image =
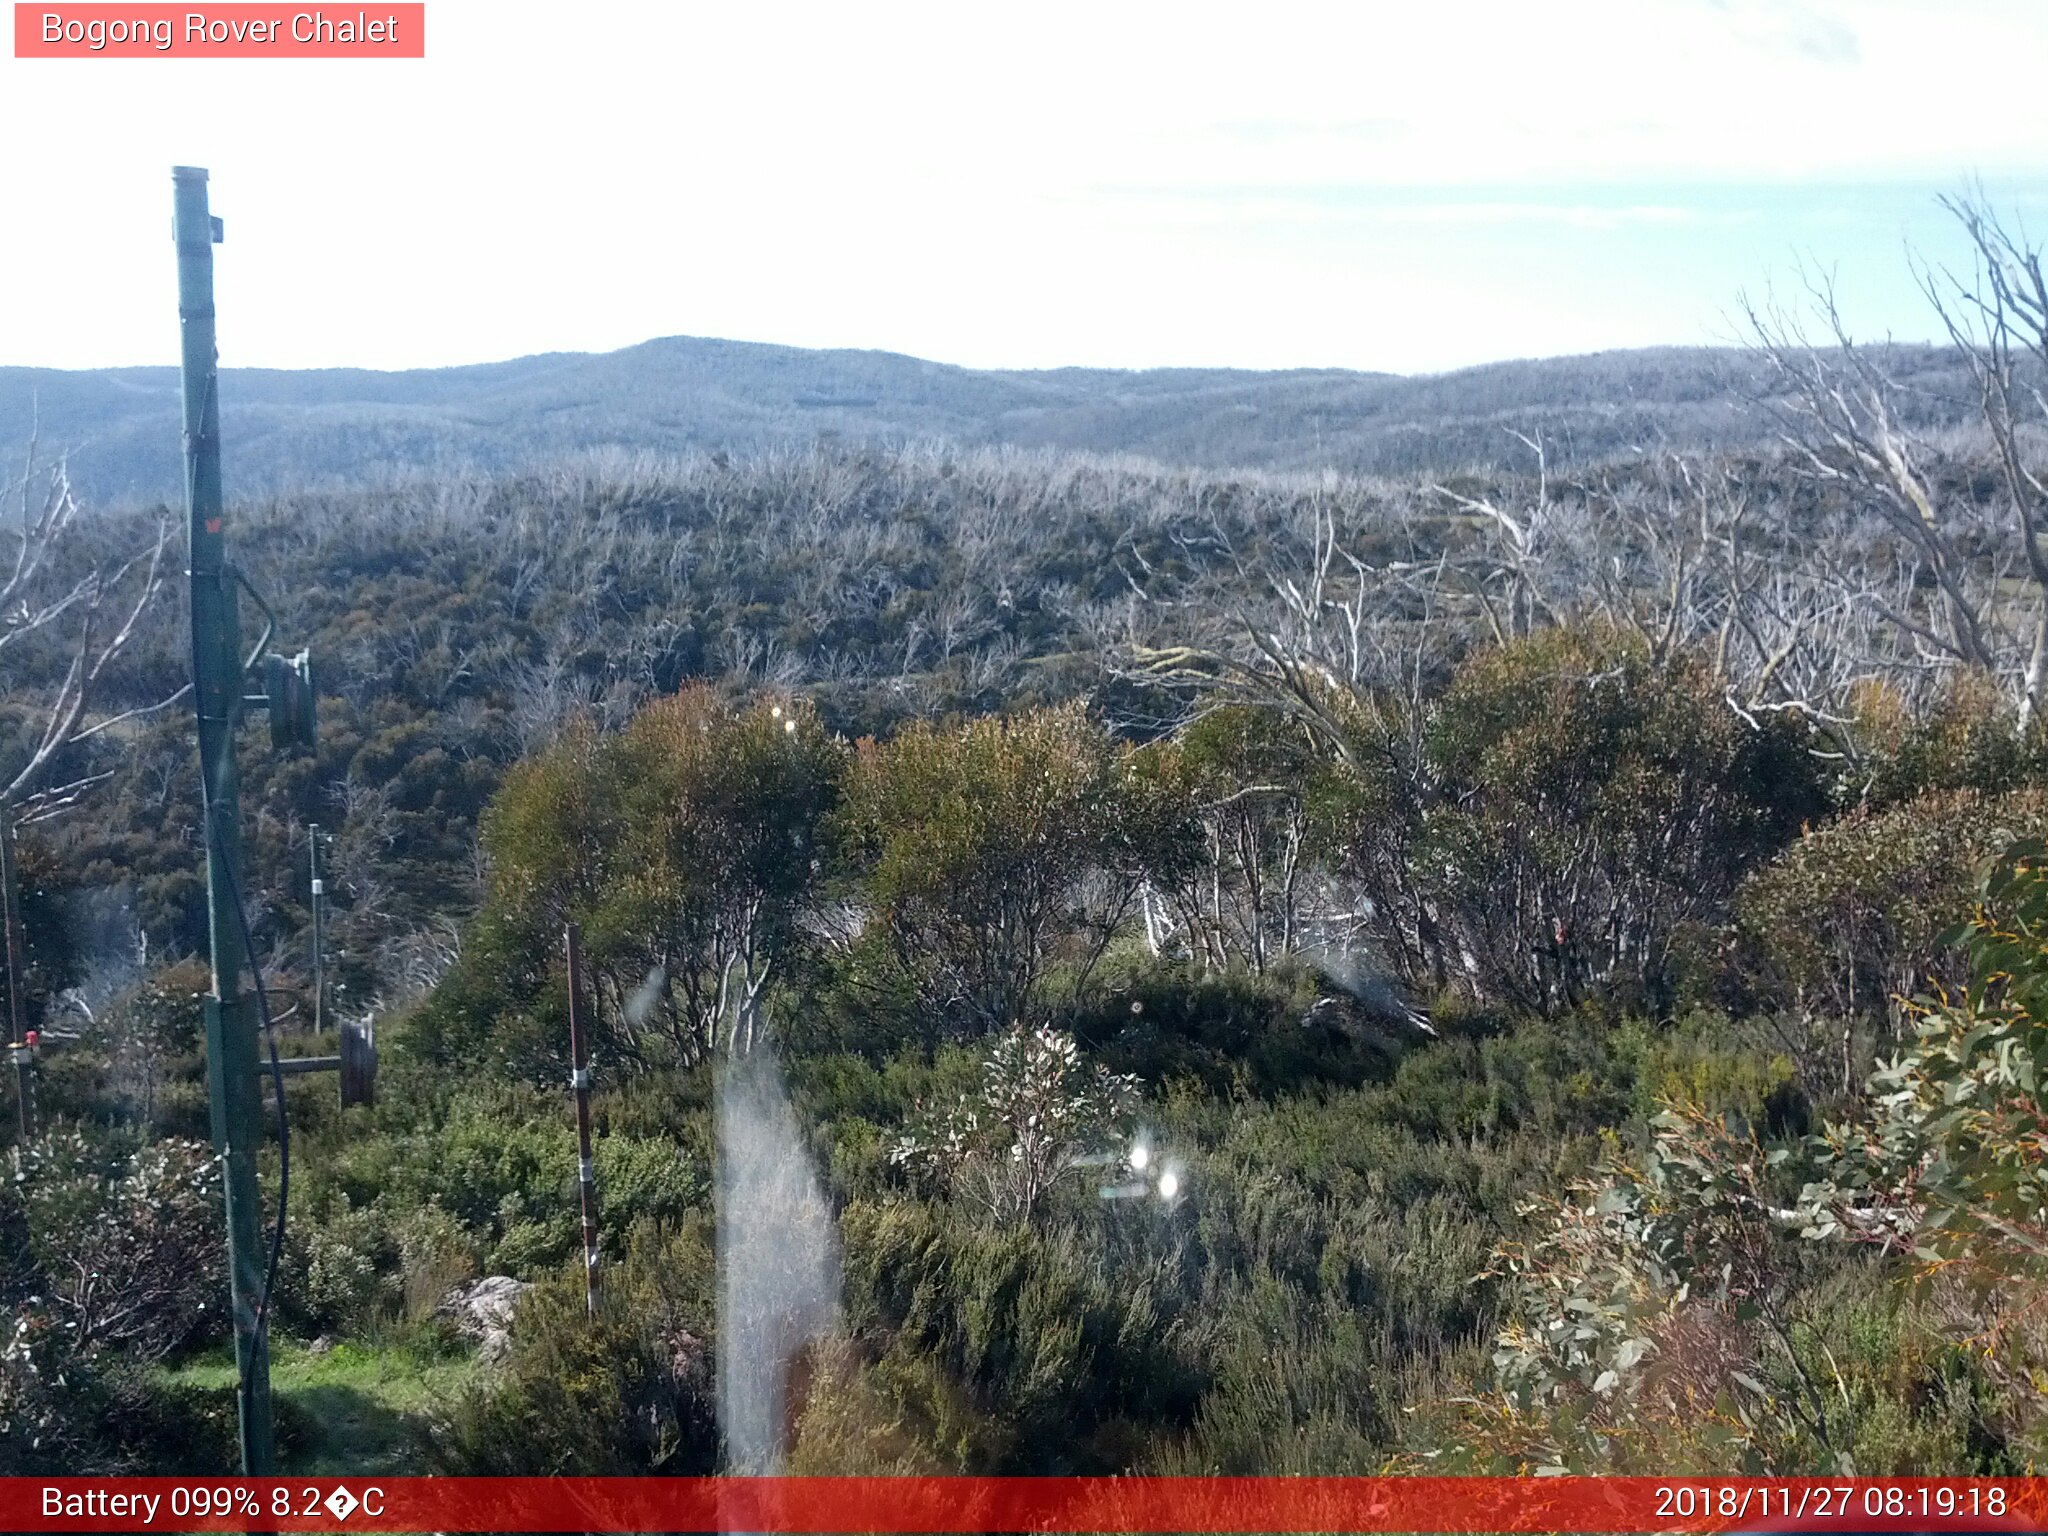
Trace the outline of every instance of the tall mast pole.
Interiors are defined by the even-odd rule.
[[[241,1458],[244,1474],[265,1476],[275,1470],[267,1340],[258,1318],[266,1272],[256,1163],[262,1136],[255,1001],[245,984],[249,963],[241,918],[239,795],[233,734],[241,711],[245,666],[241,648],[236,573],[227,558],[223,522],[212,245],[221,239],[221,225],[210,216],[207,171],[180,166],[173,171],[182,350],[181,370],[194,683],[207,860],[213,987],[205,1008],[212,1137],[222,1165],[236,1354]]]

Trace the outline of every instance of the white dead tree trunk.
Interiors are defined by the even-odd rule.
[[[1967,283],[1948,271],[1921,267],[1920,282],[1968,366],[1978,390],[1979,413],[1990,438],[2011,535],[2018,544],[2035,594],[2019,688],[2019,729],[2029,730],[2039,710],[2048,662],[2048,550],[2042,541],[2048,520],[2048,484],[2044,484],[2042,431],[2048,428],[2048,402],[2043,386],[2048,376],[2048,292],[2041,247],[2010,231],[1980,194],[1942,200],[1971,238],[1976,271]]]
[[[1977,421],[1988,444],[1996,489],[1988,499],[1980,489],[1982,462],[1953,454],[1905,424],[1904,386],[1883,352],[1856,344],[1842,319],[1829,281],[1809,281],[1812,309],[1824,333],[1818,344],[1780,310],[1744,305],[1753,347],[1775,389],[1768,403],[1795,464],[1857,514],[1877,519],[1889,539],[1867,553],[1861,569],[1837,568],[1837,586],[1875,613],[1892,630],[1893,660],[1904,674],[1935,667],[1982,669],[2009,696],[2020,732],[2033,728],[2048,681],[2048,413],[2048,292],[2040,247],[2010,230],[1979,195],[1943,200],[1970,239],[1975,269],[1965,276],[1922,264],[1916,273],[1975,388]]]
[[[0,784],[0,814],[27,823],[62,813],[107,773],[90,773],[64,783],[48,783],[68,750],[126,722],[161,710],[185,695],[188,687],[152,704],[99,714],[111,669],[128,647],[162,586],[170,523],[161,521],[147,546],[104,558],[81,558],[81,547],[94,531],[85,525],[62,458],[42,465],[32,438],[22,475],[6,497],[18,513],[0,528],[0,665],[39,646],[56,652],[61,670],[37,709],[42,724],[25,757]]]

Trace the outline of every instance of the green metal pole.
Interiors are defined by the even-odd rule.
[[[231,1289],[239,1379],[238,1402],[243,1472],[263,1476],[275,1471],[267,1344],[256,1323],[266,1267],[256,1162],[262,1139],[256,1011],[245,981],[248,964],[236,898],[240,873],[239,800],[234,737],[242,699],[244,674],[235,579],[224,548],[212,246],[221,236],[209,210],[206,170],[179,166],[174,173],[182,353],[182,380],[194,682],[205,816],[213,990],[205,1009],[213,1142],[223,1168]]]

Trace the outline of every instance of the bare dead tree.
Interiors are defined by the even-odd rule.
[[[1977,387],[1979,414],[1990,438],[2011,538],[2018,546],[2033,593],[2032,611],[2022,630],[2025,658],[2019,684],[2019,725],[2027,730],[2038,712],[2048,658],[2048,549],[2042,540],[2048,527],[2048,481],[2044,481],[2042,430],[2048,427],[2048,399],[2042,388],[2048,373],[2048,280],[2044,280],[2042,248],[2009,227],[1980,191],[1941,200],[1970,238],[1976,268],[1970,280],[1922,265],[1917,269],[1921,285],[1963,358]]]
[[[1818,342],[1778,305],[1743,303],[1752,345],[1773,388],[1759,403],[1774,417],[1793,466],[1853,514],[1872,519],[1886,536],[1857,567],[1843,565],[1840,555],[1818,552],[1837,591],[1883,620],[1890,643],[1870,658],[1877,673],[1976,668],[1995,679],[2015,704],[2018,728],[2028,730],[2037,714],[2048,656],[2048,490],[2042,485],[2038,428],[2048,421],[2039,384],[2048,346],[2039,250],[2011,234],[1979,198],[1945,201],[1970,236],[1978,261],[1971,281],[1921,265],[1920,280],[1977,386],[1977,414],[1990,439],[2005,504],[1996,510],[1980,504],[1969,469],[1926,435],[1907,426],[1901,385],[1882,351],[1858,344],[1840,314],[1830,278],[1808,278],[1809,306],[1823,333]]]
[[[18,515],[0,530],[0,660],[38,646],[56,652],[58,672],[37,709],[42,724],[24,760],[0,785],[0,813],[27,822],[63,813],[108,773],[91,773],[65,783],[48,782],[68,750],[126,723],[157,712],[185,696],[189,686],[151,704],[98,714],[114,665],[133,642],[146,612],[162,589],[170,523],[161,519],[150,542],[142,549],[97,560],[82,558],[86,532],[63,458],[44,464],[32,433],[22,474],[5,492]]]
[[[1396,739],[1403,729],[1387,708],[1390,699],[1415,696],[1456,645],[1466,601],[1446,562],[1402,510],[1388,508],[1382,533],[1403,552],[1392,559],[1368,560],[1349,549],[1330,500],[1312,495],[1305,504],[1293,562],[1240,557],[1230,532],[1212,520],[1201,532],[1201,563],[1212,575],[1176,599],[1152,598],[1140,576],[1130,578],[1153,612],[1150,637],[1135,631],[1111,666],[1132,680],[1184,691],[1210,704],[1243,703],[1272,709],[1297,723],[1340,760],[1357,769],[1368,743]]]
[[[1531,632],[1541,624],[1556,625],[1569,621],[1552,600],[1545,566],[1554,563],[1550,546],[1559,531],[1560,511],[1551,498],[1547,453],[1541,437],[1512,432],[1536,456],[1537,482],[1533,505],[1518,515],[1502,509],[1491,498],[1461,494],[1433,481],[1427,489],[1446,500],[1467,517],[1478,520],[1479,570],[1462,586],[1479,607],[1497,644]]]
[[[1575,568],[1545,576],[1552,589],[1580,593],[1574,619],[1595,618],[1636,636],[1656,666],[1684,653],[1708,659],[1731,709],[1754,727],[1765,714],[1792,714],[1819,734],[1814,751],[1852,763],[1860,756],[1848,712],[1854,687],[1869,676],[1879,651],[1869,640],[1875,610],[1830,555],[1842,542],[1827,535],[1802,542],[1768,527],[1756,504],[1758,488],[1728,463],[1669,454],[1655,461],[1653,479],[1624,487],[1603,480],[1581,488],[1582,526]]]

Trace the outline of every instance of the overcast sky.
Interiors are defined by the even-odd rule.
[[[1547,3],[946,4],[429,0],[425,61],[0,60],[0,363],[72,367],[176,361],[169,166],[208,165],[229,241],[219,252],[221,352],[227,365],[412,367],[611,347],[678,332],[816,347],[874,347],[976,366],[1330,366],[1426,372],[1508,357],[1727,339],[1737,292],[1795,284],[1798,260],[1833,266],[1859,332],[1929,335],[1904,251],[1955,252],[1934,196],[1973,176],[2038,229],[2048,225],[2048,122],[2035,81],[2048,54],[2048,5],[2035,0],[1551,0]]]

